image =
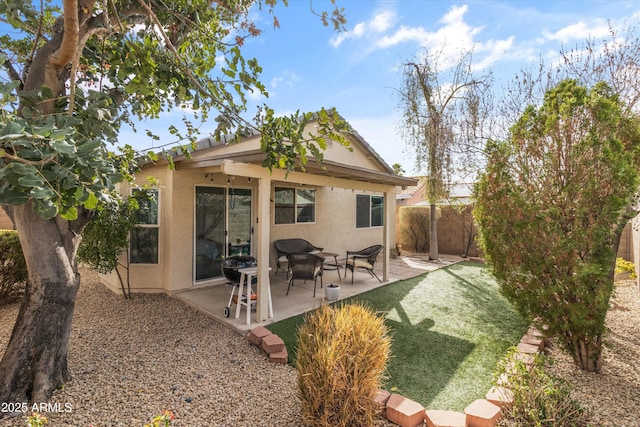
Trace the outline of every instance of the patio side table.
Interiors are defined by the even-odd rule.
[[[333,270],[333,269],[337,270],[339,281],[341,281],[340,269],[340,265],[338,262],[337,258],[339,254],[335,253],[327,252],[320,252],[316,254],[326,260],[328,258],[332,258],[335,260],[332,262],[323,262],[323,267],[322,265],[323,270]]]

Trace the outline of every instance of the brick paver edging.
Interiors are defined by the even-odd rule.
[[[506,386],[508,382],[508,374],[504,374],[498,381],[498,385],[489,390],[484,399],[475,400],[464,409],[464,413],[455,411],[427,410],[419,403],[395,393],[380,389],[376,390],[373,398],[377,403],[381,414],[389,421],[403,427],[479,427],[495,427],[502,414],[502,409],[508,407],[513,401],[513,394]],[[259,326],[248,332],[245,336],[250,342],[259,347],[267,354],[271,362],[283,364],[288,364],[288,354],[283,341],[280,337],[272,333],[265,327]],[[530,369],[533,365],[533,355],[544,348],[545,342],[541,333],[531,326],[523,337],[517,347],[513,362],[522,361]]]

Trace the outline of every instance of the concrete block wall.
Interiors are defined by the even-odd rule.
[[[440,253],[454,255],[460,255],[464,253],[469,237],[477,232],[471,213],[472,207],[468,205],[462,212],[458,212],[449,206],[439,206],[438,229],[438,245]],[[396,229],[397,242],[401,249],[410,252],[417,252],[407,236],[406,229],[409,225],[404,223],[402,212],[405,207],[399,207],[397,216]],[[469,249],[468,257],[477,257],[481,255],[474,239]],[[430,208],[427,206],[410,206],[409,209],[424,209],[424,217],[429,217]]]
[[[458,214],[451,206],[439,206],[440,214],[438,221],[438,242],[439,252],[443,254],[455,255],[459,255],[463,254],[469,237],[469,233],[477,233],[477,229],[473,221],[472,210],[472,206],[468,206],[464,212]],[[617,256],[629,261],[634,261],[633,237],[631,223],[627,223],[622,233]],[[404,207],[398,207],[396,227],[397,244],[406,251],[415,252],[407,238],[403,232],[402,216],[399,211]],[[476,238],[470,246],[468,257],[482,257],[481,251],[477,245]],[[427,216],[430,209],[428,206],[411,207],[416,208],[425,209]]]

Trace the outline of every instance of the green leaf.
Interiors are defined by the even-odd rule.
[[[8,168],[10,168],[12,172],[13,172],[19,175],[35,175],[37,172],[37,168],[31,165],[27,165],[22,163],[15,162],[8,165]]]
[[[58,212],[58,208],[54,205],[52,201],[49,199],[42,200],[34,199],[33,203],[35,212],[40,216],[45,219],[50,219],[56,216]]]
[[[76,149],[75,145],[71,144],[65,140],[61,140],[63,141],[54,141],[51,143],[51,147],[57,152],[65,154],[72,154],[74,153]]]
[[[46,125],[39,127],[35,127],[33,132],[36,137],[44,138],[49,137],[52,133],[53,128],[54,130],[54,123],[47,123]]]
[[[77,152],[81,154],[89,152],[94,150],[98,147],[100,146],[100,140],[96,139],[92,139],[82,144],[77,146]]]
[[[32,198],[42,200],[48,200],[52,198],[55,194],[53,190],[51,188],[47,187],[36,187],[31,190],[29,194]]]
[[[87,209],[94,209],[97,207],[98,203],[98,199],[93,192],[89,192],[89,196],[86,201],[85,199],[83,206]]]
[[[79,201],[83,199],[85,191],[84,187],[82,186],[78,186],[74,194],[74,198]]]
[[[76,207],[70,207],[60,214],[60,215],[63,219],[71,221],[72,220],[76,220],[78,217],[78,212]]]
[[[9,205],[15,206],[23,204],[27,202],[29,198],[27,194],[21,191],[14,189],[10,189],[8,190],[0,191],[0,204]]]
[[[75,129],[71,128],[63,128],[61,129],[56,129],[51,132],[50,137],[53,141],[61,141],[65,140],[68,136],[75,134]]]
[[[19,178],[18,181],[19,184],[25,187],[39,187],[45,184],[43,180],[40,176],[36,175],[26,175]]]

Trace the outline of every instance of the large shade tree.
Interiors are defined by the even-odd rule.
[[[620,100],[619,96],[604,82],[588,88],[568,78],[546,92],[542,105],[529,105],[511,129],[505,142],[491,142],[488,147],[488,165],[476,188],[477,203],[474,214],[479,226],[482,248],[503,292],[527,319],[546,329],[549,335],[557,337],[581,369],[600,372],[605,320],[613,288],[615,259],[623,227],[636,213],[631,207],[640,182],[640,121]]]
[[[310,152],[320,156],[327,136],[342,141],[334,131],[341,129],[344,123],[325,109],[317,115],[320,136],[312,137],[302,131],[311,114],[281,118],[265,107],[254,124],[242,120],[248,90],[266,93],[259,79],[261,68],[255,60],[243,58],[241,49],[245,40],[261,33],[248,18],[248,9],[257,2],[241,0],[178,0],[161,3],[153,0],[64,0],[57,2],[0,1],[0,22],[14,28],[0,37],[0,63],[3,67],[0,83],[0,203],[16,224],[28,267],[29,285],[10,339],[0,364],[0,402],[45,401],[52,391],[70,379],[67,363],[67,351],[75,300],[80,283],[76,255],[83,230],[99,203],[109,203],[113,186],[136,170],[130,146],[112,154],[110,143],[116,143],[120,126],[137,118],[157,118],[161,112],[185,106],[198,112],[199,119],[208,120],[210,111],[217,113],[215,136],[232,133],[241,138],[252,125],[264,131],[262,143],[267,167],[294,168],[293,157]],[[317,15],[340,29],[345,19],[338,8]],[[263,0],[257,5],[273,10],[278,0]],[[187,122],[187,140],[194,141],[194,126]]]

